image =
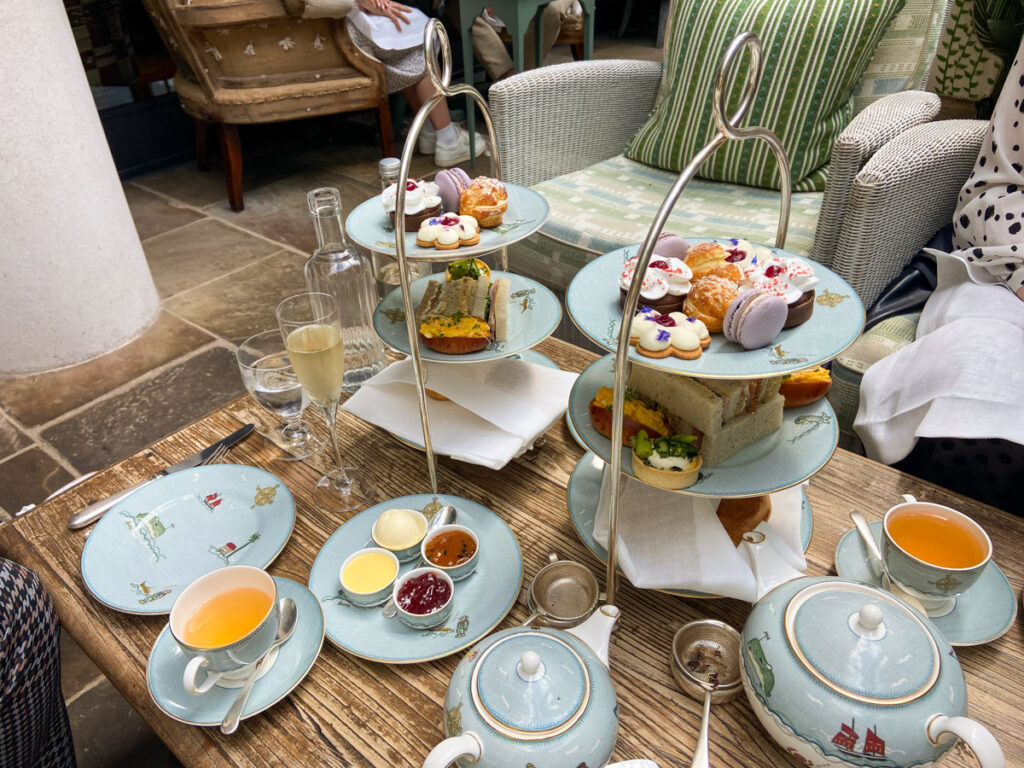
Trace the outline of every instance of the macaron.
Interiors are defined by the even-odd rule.
[[[689,244],[685,239],[676,233],[668,232],[663,232],[659,237],[653,249],[653,253],[666,258],[670,257],[682,260],[685,256],[689,249]]]
[[[434,181],[438,188],[438,192],[441,197],[444,211],[460,212],[461,193],[471,185],[471,179],[465,171],[457,167],[437,172]]]
[[[723,321],[723,333],[727,340],[741,344],[745,349],[752,350],[767,346],[782,330],[788,315],[788,308],[784,299],[760,290],[754,289],[742,292],[730,303]]]

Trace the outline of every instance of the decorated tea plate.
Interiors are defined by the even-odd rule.
[[[511,284],[508,318],[508,341],[493,342],[485,349],[475,353],[456,355],[445,354],[420,345],[422,359],[448,363],[470,363],[506,357],[530,348],[551,335],[561,321],[561,306],[556,296],[542,284],[523,276],[494,270],[491,279],[507,277]],[[375,310],[373,320],[375,329],[386,344],[406,354],[411,351],[400,289],[394,289],[382,300]],[[440,274],[418,278],[411,285],[411,296],[415,312],[430,280],[444,280]]]
[[[180,591],[201,575],[226,565],[245,564],[264,568],[276,558],[290,537],[295,517],[293,497],[283,481],[260,468],[223,463],[177,472],[151,482],[111,508],[88,536],[82,553],[81,569],[85,585],[97,600],[113,609],[132,614],[167,614]]]
[[[319,602],[305,587],[287,579],[275,577],[279,596],[292,598],[297,604],[297,622],[292,635],[280,648],[271,668],[257,680],[241,716],[243,720],[265,711],[289,694],[305,677],[319,654],[324,639],[324,621]],[[153,702],[168,716],[185,724],[203,726],[219,726],[238,693],[236,683],[229,687],[214,686],[206,694],[194,696],[186,692],[182,684],[183,673],[189,660],[174,640],[167,625],[158,637],[147,663],[147,685]]]
[[[515,184],[505,183],[508,194],[508,207],[501,224],[493,228],[480,229],[480,242],[473,246],[462,246],[455,250],[439,250],[432,247],[424,248],[416,245],[416,229],[406,232],[406,256],[417,260],[448,261],[486,254],[510,245],[534,233],[546,220],[549,209],[547,201],[535,191]],[[360,245],[369,250],[393,255],[397,254],[396,233],[382,205],[379,194],[358,205],[346,219],[346,229],[349,237]]]
[[[833,454],[838,442],[838,431],[834,412],[826,399],[806,406],[784,410],[780,429],[746,446],[734,455],[716,466],[703,468],[695,484],[678,492],[682,494],[720,497],[729,496],[754,496],[778,491],[801,482],[819,471]],[[614,385],[614,356],[608,355],[596,361],[581,373],[570,394],[568,416],[571,426],[578,434],[583,444],[606,462],[611,461],[611,441],[595,429],[589,415],[589,404],[601,387]],[[631,448],[624,447],[622,453],[622,470],[633,477]]]
[[[594,537],[595,520],[599,502],[605,463],[593,453],[588,452],[583,456],[571,475],[568,490],[568,505],[571,520],[581,541],[603,562],[607,564],[607,551]],[[805,552],[809,546],[813,528],[813,520],[809,501],[805,493],[801,492],[802,497],[800,530],[802,546]],[[670,589],[656,590],[684,597],[711,598],[719,596],[692,590]]]
[[[969,590],[958,597],[952,611],[945,616],[929,618],[952,646],[981,645],[998,639],[1013,626],[1017,613],[1017,601],[1006,577],[994,561],[990,561],[975,584]],[[880,587],[881,579],[871,570],[864,547],[855,529],[851,529],[840,539],[835,556],[836,571],[839,576]],[[882,521],[868,523],[876,540],[881,543]]]
[[[751,378],[779,375],[818,365],[835,357],[856,340],[863,326],[865,315],[863,306],[855,291],[837,274],[815,262],[810,262],[818,279],[812,317],[803,324],[781,332],[770,347],[748,351],[725,338],[721,333],[712,334],[710,347],[696,360],[684,360],[671,356],[661,360],[640,355],[631,346],[628,359],[643,365],[709,378]],[[570,318],[589,339],[612,352],[616,351],[622,314],[618,281],[624,262],[638,252],[640,245],[632,245],[612,251],[590,262],[575,275],[566,293],[566,305]],[[783,250],[771,249],[780,256],[803,258]],[[687,238],[691,244],[706,242],[710,239]]]

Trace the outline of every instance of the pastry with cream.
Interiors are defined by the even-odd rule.
[[[416,244],[421,247],[433,247],[440,250],[453,250],[464,245],[474,245],[479,243],[480,237],[478,224],[472,216],[460,216],[453,213],[446,213],[441,216],[429,218],[421,223],[416,238]]]
[[[492,228],[501,224],[503,216],[508,207],[508,194],[504,185],[499,180],[488,177],[478,177],[461,193],[459,213],[474,217],[482,228]]]
[[[633,451],[631,461],[634,474],[643,481],[668,490],[679,490],[692,486],[698,479],[703,460],[696,447],[696,437],[692,435],[675,435],[650,438],[645,431],[642,430],[630,440]]]
[[[784,328],[790,328],[806,322],[813,313],[814,288],[820,280],[815,276],[813,267],[801,258],[780,256],[773,254],[763,254],[743,267],[744,276],[740,286],[758,289],[775,295],[785,300],[788,307],[788,314]]]
[[[634,315],[630,328],[630,343],[636,347],[638,353],[647,357],[662,359],[671,355],[683,359],[692,360],[701,356],[702,350],[710,344],[710,334],[705,324],[697,319],[688,317],[681,312],[663,313],[647,308]]]
[[[687,316],[695,318],[703,322],[711,333],[722,333],[725,314],[729,306],[739,293],[739,288],[737,283],[729,279],[714,275],[709,275],[694,280],[690,291],[684,301],[683,311]]]
[[[406,183],[405,199],[404,203],[405,211],[405,227],[407,232],[416,230],[424,220],[442,214],[441,199],[437,185],[431,182],[409,179]],[[381,196],[382,204],[390,220],[394,227],[398,190],[396,182],[384,190]]]
[[[692,272],[682,259],[671,257],[663,257],[655,252],[650,261],[642,282],[637,306],[650,308],[662,313],[667,313],[680,310],[685,296],[690,291]],[[625,262],[619,279],[620,296],[619,301],[620,307],[624,306],[626,296],[634,276],[639,257],[635,255]]]

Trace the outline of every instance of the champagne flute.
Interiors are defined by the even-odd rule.
[[[343,466],[337,438],[337,409],[342,390],[344,369],[344,343],[336,303],[332,295],[321,293],[304,293],[287,298],[278,305],[276,313],[289,358],[306,394],[323,413],[330,435],[336,466],[319,480],[313,492],[313,501],[327,510],[342,512],[352,510],[370,503],[375,490],[360,469]]]
[[[305,459],[320,452],[326,445],[325,441],[312,433],[302,418],[304,407],[309,403],[285,350],[285,346],[279,328],[253,335],[239,346],[236,356],[243,382],[247,390],[262,407],[284,420],[284,425],[276,428],[269,434],[272,441],[284,447],[289,453],[277,460],[292,461]]]

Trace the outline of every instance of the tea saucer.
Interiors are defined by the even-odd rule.
[[[993,560],[984,570],[974,586],[958,598],[952,611],[945,616],[929,618],[952,646],[973,646],[992,642],[1006,633],[1013,624],[1017,613],[1017,601],[1006,577]],[[851,529],[840,539],[835,556],[835,567],[838,575],[877,587],[881,586],[880,578],[871,570],[864,547],[855,529]],[[880,544],[882,521],[869,522],[872,533]]]
[[[296,602],[298,619],[292,636],[279,649],[278,657],[269,672],[255,683],[242,715],[243,720],[266,710],[288,695],[305,677],[320,652],[324,638],[324,618],[318,600],[303,586],[291,580],[275,577],[280,597],[290,597]],[[154,703],[169,717],[185,724],[201,726],[219,726],[238,693],[236,689],[216,685],[206,694],[194,696],[186,692],[182,684],[183,673],[188,660],[171,636],[169,627],[165,627],[155,643],[147,664],[147,686]]]

